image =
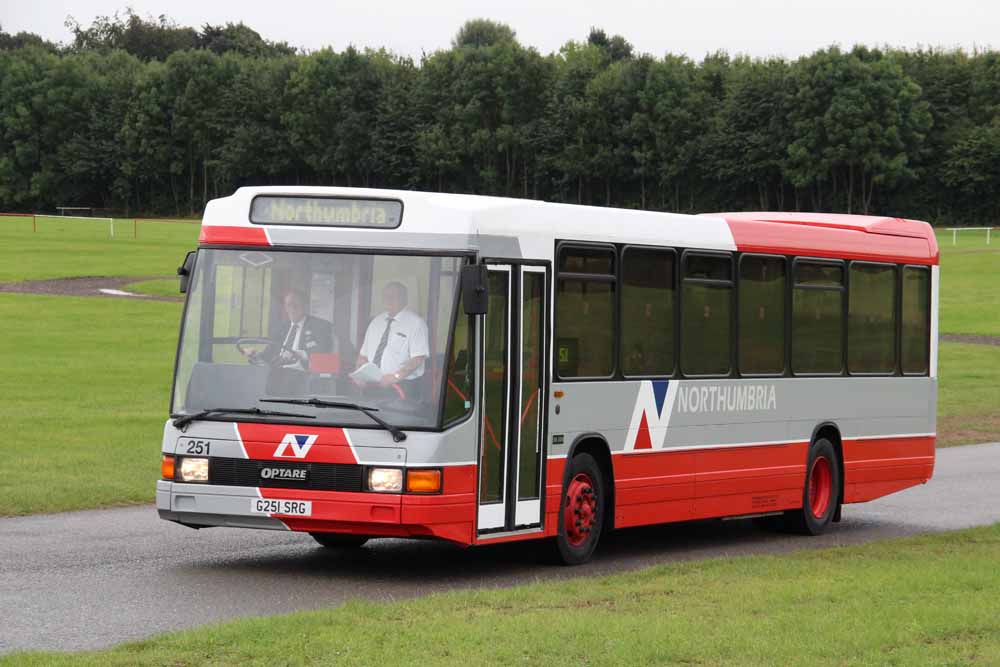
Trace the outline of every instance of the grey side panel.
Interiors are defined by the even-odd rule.
[[[677,449],[809,440],[816,425],[827,420],[838,424],[845,439],[934,434],[935,426],[936,381],[928,377],[842,378],[800,378],[563,383],[552,387],[566,392],[564,398],[553,400],[549,413],[551,435],[562,436],[563,444],[551,444],[550,455],[563,455],[578,434],[597,431],[606,437],[613,452],[633,450],[643,417],[654,449]]]

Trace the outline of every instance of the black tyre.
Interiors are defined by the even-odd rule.
[[[587,562],[591,557],[598,543],[605,523],[606,497],[606,483],[599,467],[591,455],[584,453],[574,456],[568,463],[569,468],[563,490],[556,544],[559,561],[566,565],[577,565]]]
[[[841,501],[840,494],[841,481],[840,476],[840,464],[834,447],[830,441],[822,437],[814,442],[810,449],[807,462],[802,509],[786,512],[786,527],[795,532],[811,535],[819,535],[828,528],[838,510]]]
[[[312,532],[310,534],[318,544],[326,548],[333,549],[353,549],[361,547],[369,540],[369,536],[349,534]]]

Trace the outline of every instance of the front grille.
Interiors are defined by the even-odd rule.
[[[363,490],[363,466],[352,464],[311,463],[301,462],[267,461],[211,457],[210,462],[210,483],[216,485],[273,488],[285,488],[330,491],[342,491],[359,492]],[[303,469],[307,471],[306,481],[291,479],[262,479],[260,475],[261,468],[278,469]]]

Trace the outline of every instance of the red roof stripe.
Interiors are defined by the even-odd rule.
[[[203,226],[199,238],[200,244],[225,245],[247,245],[263,246],[270,245],[265,230],[260,227],[214,226]]]
[[[829,214],[749,213],[727,213],[719,215],[727,220],[739,251],[800,255],[805,256],[938,265],[938,249],[933,230],[927,223],[904,219]]]

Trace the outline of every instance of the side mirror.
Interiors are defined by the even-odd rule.
[[[486,265],[481,264],[477,265],[466,265],[461,268],[461,282],[462,296],[465,312],[469,315],[479,315],[487,313],[488,305],[488,274]]]
[[[186,255],[182,265],[177,269],[177,273],[180,278],[179,290],[182,294],[187,293],[189,284],[195,263],[196,251],[189,251]]]

